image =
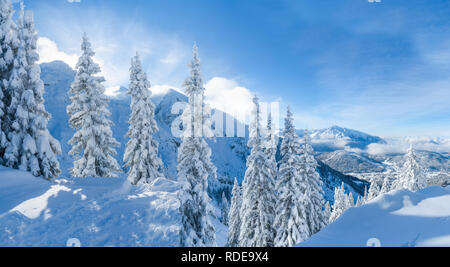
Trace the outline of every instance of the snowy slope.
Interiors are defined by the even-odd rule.
[[[178,188],[177,183],[166,179],[160,179],[145,188],[132,187],[125,179],[60,179],[53,183],[37,178],[25,173],[0,167],[0,246],[66,246],[66,242],[72,238],[78,238],[83,246],[178,246],[179,215],[176,195]]]
[[[360,247],[367,246],[368,240],[380,241],[381,246],[392,247],[440,246],[450,246],[450,187],[436,187],[428,188],[416,193],[403,190],[380,196],[367,204],[357,208],[353,208],[344,213],[337,221],[303,243],[299,246],[355,246]]]
[[[53,182],[34,177],[28,173],[0,167],[0,246],[66,246],[69,240],[78,239],[82,246],[87,247],[91,246],[100,247],[106,246],[133,247],[143,246],[150,247],[171,247],[179,245],[179,232],[181,220],[179,212],[179,202],[177,198],[179,187],[177,182],[163,178],[159,178],[151,184],[140,187],[131,186],[125,177],[105,179],[92,178],[78,179],[69,179],[61,178]],[[216,210],[215,217],[211,218],[216,230],[216,237],[218,246],[224,246],[227,240],[227,228],[219,222],[216,218],[220,211]]]
[[[377,172],[381,172],[385,170],[385,166],[380,162],[373,159],[364,154],[346,151],[347,150],[338,150],[338,151],[322,153],[317,157],[331,167],[343,173],[360,173]]]

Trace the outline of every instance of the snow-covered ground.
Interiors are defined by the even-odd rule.
[[[361,247],[369,245],[379,245],[389,247],[450,246],[450,187],[444,187],[434,186],[415,193],[403,190],[397,191],[380,196],[363,206],[351,209],[346,212],[335,222],[299,246],[352,246]]]
[[[77,179],[59,179],[54,182],[49,182],[24,172],[0,167],[0,246],[66,246],[68,241],[79,240],[81,246],[178,246],[179,220],[177,195],[178,187],[176,182],[162,178],[145,187],[133,187],[124,178],[104,179],[99,178]],[[366,246],[369,240],[379,242],[381,246],[450,246],[450,187],[445,188],[436,186],[415,193],[404,191],[398,191],[378,197],[364,206],[350,209],[337,221],[305,242],[300,246]],[[212,219],[217,231],[216,238],[219,246],[225,246],[228,229],[216,219]]]
[[[162,178],[145,187],[133,187],[123,178],[59,179],[54,182],[49,182],[31,175],[25,172],[0,167],[0,246],[65,246],[69,240],[79,240],[82,246],[178,246],[179,216],[178,208],[179,204],[177,198],[178,186],[176,182]],[[227,233],[225,226],[214,220],[218,233],[217,240],[219,245],[225,245]]]

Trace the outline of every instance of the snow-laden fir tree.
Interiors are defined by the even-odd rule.
[[[14,53],[18,40],[14,30],[15,30],[15,25],[12,20],[13,12],[13,8],[11,0],[0,0],[0,164],[3,163],[3,157],[7,144],[7,136],[10,128],[9,125],[9,121],[7,117],[7,112],[9,95],[8,90],[8,83],[14,63]]]
[[[224,225],[228,226],[229,224],[228,213],[229,215],[230,206],[226,197],[225,192],[222,193],[222,198],[221,217],[221,221]]]
[[[345,192],[345,187],[343,182],[342,184],[339,188],[335,188],[334,200],[334,204],[332,210],[331,217],[330,215],[329,223],[332,223],[336,221],[345,211],[354,206],[353,198],[352,194],[348,195]]]
[[[113,137],[111,126],[113,125],[112,121],[108,118],[111,114],[108,108],[108,97],[104,94],[105,89],[102,84],[105,80],[102,76],[97,76],[101,71],[99,65],[93,61],[94,52],[86,34],[84,34],[82,44],[82,54],[76,66],[77,72],[73,83],[69,92],[71,103],[67,108],[67,112],[69,116],[70,127],[77,131],[69,142],[73,149],[68,153],[74,156],[74,166],[71,170],[72,176],[81,178],[90,177],[117,177],[116,173],[121,171],[120,167],[115,158],[116,153],[115,148],[120,145]]]
[[[276,157],[278,141],[278,136],[275,130],[271,113],[269,112],[267,120],[267,126],[265,130],[264,146],[263,150],[266,157],[266,167],[267,175],[268,179],[264,179],[265,187],[266,188],[265,195],[267,199],[267,206],[268,214],[272,215],[268,217],[271,221],[270,224],[272,225],[273,237],[271,237],[274,241],[276,234],[276,230],[273,225],[274,224],[275,216],[276,202],[278,198],[276,190],[276,184],[278,172]]]
[[[373,176],[370,180],[370,186],[368,192],[367,198],[369,201],[375,198],[380,195],[382,184],[384,180],[380,177],[376,176]]]
[[[360,206],[364,205],[364,197],[362,196],[358,196],[357,201],[355,205],[356,207],[360,207]]]
[[[16,44],[14,54],[13,64],[8,81],[3,82],[7,88],[5,96],[7,101],[6,114],[4,117],[4,128],[7,135],[7,142],[3,157],[5,165],[12,168],[18,168],[20,153],[19,149],[23,139],[23,135],[19,133],[21,128],[17,120],[17,116],[18,108],[21,96],[24,90],[24,85],[23,80],[26,75],[26,69],[27,65],[26,56],[24,45],[19,29],[24,28],[24,13],[21,8],[19,13],[18,24],[12,34]]]
[[[393,190],[395,190],[395,186],[397,179],[399,171],[397,166],[394,162],[388,169],[385,175],[382,186],[380,190],[380,194],[384,194],[389,192]]]
[[[300,175],[303,176],[306,182],[306,192],[304,204],[306,212],[306,218],[310,236],[311,236],[318,232],[327,225],[327,221],[328,219],[324,211],[325,205],[325,200],[323,196],[324,193],[322,187],[323,183],[317,170],[318,164],[314,156],[314,152],[311,143],[310,136],[307,129],[304,134],[301,158],[301,162]]]
[[[228,247],[239,247],[239,239],[241,223],[241,218],[240,214],[242,202],[242,193],[241,188],[238,183],[236,178],[234,184],[232,191],[232,196],[230,209],[228,215],[228,227],[229,225],[228,234]]]
[[[347,196],[347,205],[350,209],[351,208],[355,206],[354,196],[353,198],[353,194],[351,191]]]
[[[265,171],[264,173],[266,177],[260,176],[262,186],[264,190],[262,199],[265,202],[260,202],[261,212],[262,217],[260,218],[266,223],[266,237],[262,240],[267,240],[268,246],[274,246],[274,240],[276,236],[276,230],[274,226],[276,202],[277,200],[276,183],[278,172],[276,157],[278,137],[274,127],[271,113],[269,111],[265,132],[263,152],[264,152],[266,161],[264,167]]]
[[[254,103],[253,118],[250,127],[250,136],[248,145],[251,147],[251,153],[247,160],[247,168],[242,186],[243,190],[243,201],[241,209],[241,218],[242,222],[240,232],[240,246],[245,247],[269,247],[274,246],[275,230],[273,225],[275,212],[274,209],[274,195],[273,184],[274,174],[272,168],[272,164],[265,153],[264,130],[261,124],[261,111],[258,98],[254,97]]]
[[[364,195],[362,197],[362,202],[361,200],[362,204],[363,204],[367,203],[369,201],[368,194],[368,189],[366,185],[364,188]]]
[[[427,187],[427,177],[421,165],[418,157],[414,148],[411,146],[406,155],[406,160],[400,172],[399,179],[395,189],[407,189],[414,192],[418,191]]]
[[[293,119],[293,115],[288,108],[281,146],[281,158],[278,174],[276,190],[278,194],[278,198],[276,206],[276,215],[275,224],[276,232],[275,245],[279,247],[284,247],[293,246],[305,240],[309,237],[309,230],[306,216],[307,212],[304,206],[307,187],[307,182],[305,176],[301,175],[300,170],[302,166],[302,158],[300,157],[301,149],[301,145],[294,126]]]
[[[61,148],[59,142],[51,136],[47,128],[48,121],[51,117],[49,113],[45,111],[44,100],[44,84],[40,77],[40,67],[37,63],[39,59],[37,51],[37,33],[34,26],[34,20],[32,11],[25,11],[22,1],[18,19],[18,47],[13,69],[9,83],[9,89],[11,100],[8,110],[9,119],[12,123],[8,137],[9,141],[4,155],[7,165],[11,167],[26,171],[30,171],[34,176],[42,176],[47,179],[54,178],[60,174],[59,163],[56,156],[61,153]]]
[[[158,145],[157,141],[153,139],[153,135],[158,131],[158,127],[154,118],[154,112],[155,108],[150,98],[151,94],[149,90],[151,86],[146,74],[142,68],[141,62],[137,54],[131,61],[130,76],[130,84],[128,93],[131,97],[131,115],[129,121],[130,126],[127,135],[130,139],[126,146],[124,157],[125,167],[129,167],[128,178],[131,183],[135,185],[139,183],[147,183],[152,181],[161,176],[161,171],[164,165],[158,155]]]
[[[327,201],[326,200],[324,211],[325,218],[327,219],[326,224],[328,225],[331,215],[332,211],[331,210],[331,206],[329,202]]]
[[[216,168],[211,161],[211,150],[205,139],[213,137],[211,129],[211,111],[207,104],[204,103],[204,88],[200,70],[200,61],[198,53],[198,48],[194,44],[193,53],[193,58],[190,64],[190,76],[184,83],[185,91],[189,99],[189,103],[182,116],[183,126],[182,143],[178,150],[178,179],[181,184],[181,189],[179,195],[182,224],[180,231],[180,245],[183,247],[208,247],[216,245],[215,238],[215,230],[210,220],[210,214],[212,213],[211,200],[207,194],[208,181],[208,177],[216,178]]]
[[[269,190],[272,191],[273,199],[273,206],[271,209],[275,210],[275,203],[277,198],[276,193],[276,187],[277,173],[278,171],[276,157],[278,141],[278,137],[276,132],[274,128],[273,121],[271,113],[268,114],[267,124],[264,141],[264,148],[263,150],[266,156],[267,160],[267,170],[271,179],[267,180]]]

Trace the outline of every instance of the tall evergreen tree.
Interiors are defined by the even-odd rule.
[[[427,177],[421,165],[418,157],[414,148],[411,146],[406,155],[406,160],[401,171],[397,187],[399,189],[407,189],[414,192],[418,191],[427,187]]]
[[[343,182],[342,184],[339,188],[335,188],[334,201],[334,203],[332,211],[330,218],[329,223],[332,223],[336,221],[345,211],[354,206],[354,202],[353,197],[351,192],[348,196],[345,192],[345,187]]]
[[[273,198],[271,202],[273,203],[271,209],[275,211],[276,192],[276,188],[277,173],[278,171],[276,157],[278,141],[278,137],[273,126],[273,122],[271,113],[268,114],[267,126],[265,134],[265,141],[263,150],[266,156],[267,160],[267,168],[269,180],[268,178],[267,182],[268,196]]]
[[[26,171],[30,171],[34,176],[42,176],[47,179],[54,178],[60,174],[59,163],[56,156],[61,153],[61,148],[59,142],[51,136],[47,128],[48,121],[52,116],[45,110],[44,101],[44,84],[40,77],[40,67],[37,63],[39,59],[37,51],[37,33],[34,26],[34,21],[33,14],[30,10],[25,12],[23,3],[22,1],[18,21],[18,46],[17,53],[9,85],[11,101],[8,111],[9,120],[12,122],[10,131],[8,135],[9,142],[5,153],[5,157],[8,166]]]
[[[161,176],[161,171],[164,165],[158,155],[158,145],[157,141],[153,139],[153,135],[159,130],[154,119],[154,112],[155,108],[150,98],[151,92],[149,91],[150,85],[146,74],[142,69],[141,63],[138,54],[132,60],[130,72],[130,84],[128,93],[131,97],[131,115],[129,121],[130,126],[127,135],[130,139],[126,147],[124,157],[125,167],[129,167],[128,178],[131,183],[135,185],[139,183],[145,183],[150,182]]]
[[[367,198],[369,201],[375,198],[380,195],[382,184],[384,180],[385,179],[383,179],[379,177],[375,176],[370,179],[370,186],[368,192]]]
[[[237,179],[235,179],[234,185],[232,191],[232,197],[230,210],[228,216],[229,220],[228,221],[229,225],[228,238],[228,247],[239,247],[239,239],[241,223],[241,217],[240,213],[242,202],[242,191],[238,184]]]
[[[354,196],[353,198],[353,194],[354,193],[350,192],[349,193],[347,196],[347,207],[350,208],[354,207],[355,205]]]
[[[382,188],[381,186],[380,193],[382,194],[387,193],[393,190],[395,190],[395,185],[398,178],[398,173],[399,173],[397,165],[394,162],[393,165],[389,167],[383,181]]]
[[[184,247],[192,247],[215,246],[215,230],[210,220],[210,214],[212,213],[211,200],[207,194],[208,181],[208,177],[216,178],[216,168],[211,161],[211,150],[205,139],[213,136],[211,129],[211,112],[209,107],[204,102],[204,88],[200,70],[200,61],[198,53],[198,48],[194,44],[193,53],[193,59],[190,65],[191,76],[185,81],[184,85],[186,93],[189,98],[189,103],[182,116],[184,130],[181,138],[182,142],[178,152],[178,179],[181,184],[181,189],[179,194],[182,225],[180,232],[180,245]]]
[[[331,206],[329,202],[327,200],[325,206],[324,210],[325,218],[327,219],[326,223],[328,226],[329,222],[331,215],[332,211],[331,210]]]
[[[67,108],[67,112],[70,118],[69,120],[70,126],[77,131],[69,142],[73,149],[68,153],[74,156],[74,166],[71,170],[72,176],[81,178],[90,177],[117,177],[116,173],[121,171],[120,167],[115,158],[116,152],[114,148],[121,145],[113,138],[111,127],[113,125],[112,121],[108,118],[111,114],[108,108],[108,97],[104,94],[105,89],[102,83],[106,80],[102,77],[96,75],[101,72],[99,65],[93,61],[94,52],[92,50],[91,45],[86,34],[84,34],[82,45],[82,55],[79,60],[76,67],[77,71],[74,81],[69,92],[71,95],[70,99],[72,103]]]
[[[360,206],[364,205],[364,197],[362,196],[358,196],[356,204],[356,207],[360,207]]]
[[[245,247],[269,247],[274,246],[275,229],[273,225],[274,215],[273,204],[274,194],[272,186],[273,182],[273,170],[266,154],[264,151],[265,146],[264,137],[264,130],[261,124],[261,112],[258,98],[255,96],[254,101],[255,107],[253,113],[253,119],[250,128],[250,137],[248,145],[252,148],[251,153],[247,160],[247,168],[244,179],[243,186],[243,201],[241,209],[241,214],[242,222],[240,232],[240,246]]]
[[[368,202],[369,201],[368,192],[367,186],[365,186],[364,189],[364,194],[362,199],[362,203],[364,204]]]
[[[9,80],[14,64],[14,52],[18,41],[15,32],[15,25],[12,19],[13,13],[13,8],[11,0],[0,0],[0,164],[4,163],[3,157],[8,141],[7,137],[10,128],[7,113],[9,94],[8,90],[9,88]]]
[[[282,158],[280,163],[277,182],[277,186],[278,200],[276,206],[276,217],[275,222],[276,232],[275,245],[280,247],[293,246],[305,240],[309,237],[309,230],[307,220],[307,212],[304,205],[305,201],[307,186],[307,181],[305,176],[301,175],[302,159],[300,156],[301,150],[301,145],[294,126],[293,119],[293,115],[288,108],[281,147],[281,154]]]
[[[347,204],[344,186],[343,182],[341,187],[335,188],[334,197],[334,203],[332,208],[332,212],[329,221],[329,223],[333,223],[335,221],[344,213],[347,208],[346,204]]]
[[[265,224],[265,232],[266,236],[262,241],[268,244],[265,246],[273,246],[275,245],[274,241],[276,236],[276,230],[274,226],[276,203],[277,200],[276,183],[278,172],[276,157],[277,147],[277,142],[278,138],[274,128],[272,117],[271,113],[268,113],[267,126],[265,130],[265,135],[263,147],[263,151],[265,155],[265,163],[263,167],[265,170],[265,178],[261,175],[261,185],[264,190],[262,191],[263,195],[261,206],[262,211],[261,213],[263,217],[261,218]]]
[[[226,197],[225,192],[222,193],[222,198],[221,217],[222,223],[227,226],[229,225],[228,214],[229,214],[230,206]]]
[[[300,171],[300,175],[305,177],[306,183],[306,193],[304,205],[306,212],[306,218],[309,230],[309,235],[311,236],[318,232],[327,225],[327,221],[328,219],[324,211],[325,205],[324,193],[322,187],[323,183],[317,170],[318,164],[314,156],[314,152],[312,147],[309,133],[305,130],[301,158],[302,165]]]

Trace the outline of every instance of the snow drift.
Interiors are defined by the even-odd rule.
[[[445,188],[436,186],[427,188],[416,193],[405,190],[395,191],[378,197],[367,204],[357,208],[348,209],[335,223],[330,225],[320,232],[301,244],[302,247],[322,247],[326,246],[353,247],[360,247],[378,245],[385,247],[410,247],[433,246],[450,246],[450,187]]]
[[[79,240],[81,246],[176,246],[180,243],[178,235],[180,224],[178,209],[179,205],[176,195],[178,191],[178,183],[162,178],[155,180],[152,184],[142,187],[131,186],[125,178],[105,179],[88,178],[84,179],[60,179],[55,182],[49,182],[43,179],[34,177],[28,173],[0,167],[0,246],[65,246],[69,240]]]

